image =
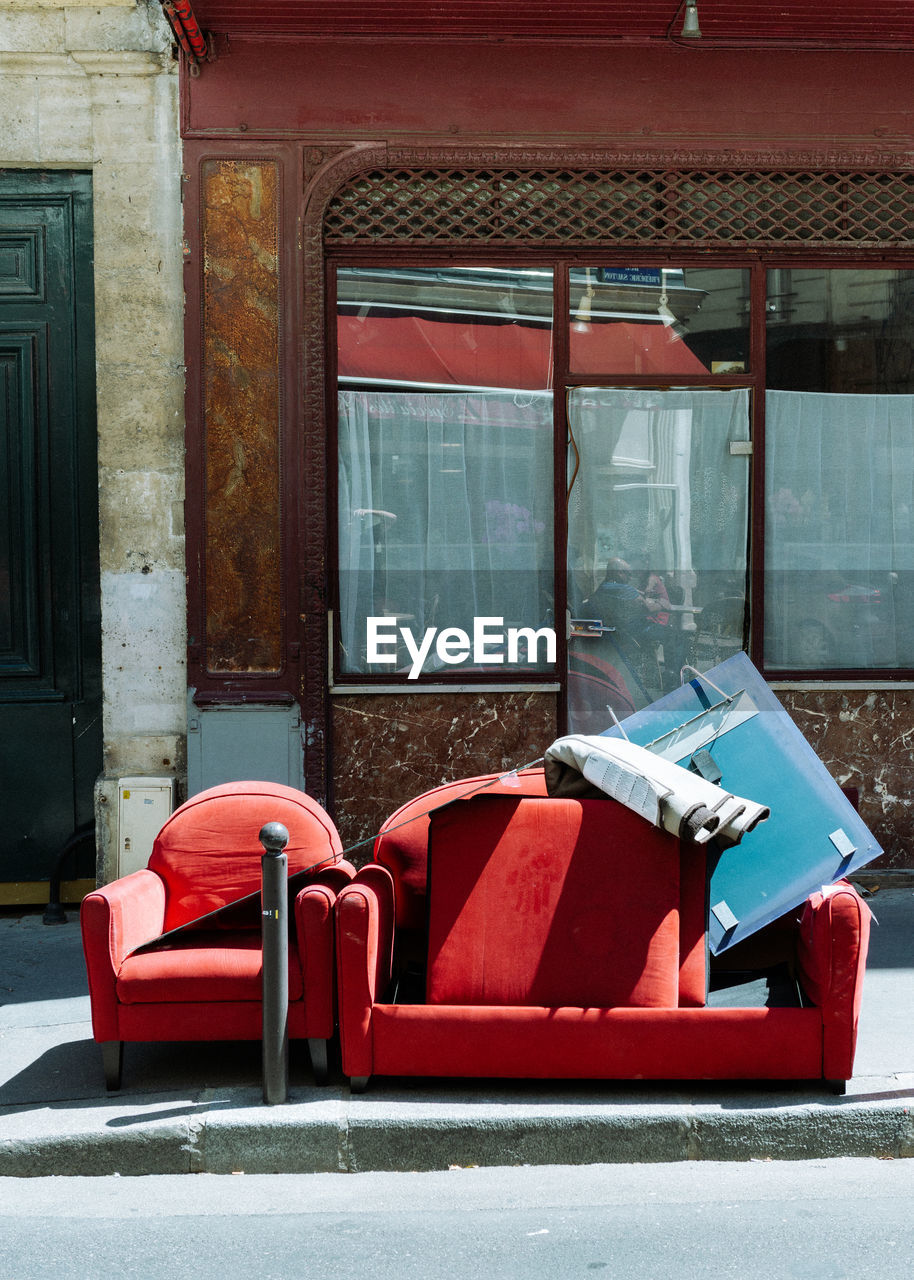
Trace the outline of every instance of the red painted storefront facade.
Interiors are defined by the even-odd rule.
[[[742,43],[739,31],[714,35],[702,12],[702,40],[665,39],[676,5],[646,5],[661,26],[633,40],[577,32],[449,38],[423,25],[416,36],[310,32],[267,11],[260,31],[246,7],[200,3],[193,10],[210,38],[211,60],[182,71],[186,277],[189,682],[197,705],[297,705],[302,712],[305,787],[332,806],[346,844],[367,836],[398,803],[443,780],[517,766],[538,756],[565,724],[564,635],[555,671],[532,679],[446,678],[425,689],[331,675],[336,581],[335,321],[331,286],[337,267],[515,263],[562,272],[586,263],[739,269],[753,279],[770,264],[914,268],[914,157],[909,86],[914,43],[845,31],[820,48],[810,36]],[[887,866],[907,866],[909,738],[914,737],[914,671],[901,665],[888,671],[768,672],[785,686],[780,695],[840,782],[860,789],[861,810],[887,849]],[[850,229],[817,226],[815,184],[845,193]],[[716,374],[716,388],[745,387],[757,403],[762,362],[755,351],[739,375]],[[757,533],[765,500],[761,441],[756,439],[751,471],[751,528]],[[566,590],[561,502],[556,504],[556,596]],[[868,228],[869,187],[888,190],[889,210]],[[764,653],[761,610],[750,611],[747,634],[754,657]],[[556,435],[556,489],[565,487],[565,440]],[[748,580],[762,593],[762,568],[753,538]],[[585,194],[611,194],[612,216]],[[482,223],[467,193],[482,190]],[[663,382],[646,375],[627,380],[638,388]],[[746,219],[735,209],[740,199],[755,203]],[[556,313],[570,301],[556,284]],[[773,202],[767,224],[758,213],[763,201]],[[764,308],[756,289],[746,305]]]

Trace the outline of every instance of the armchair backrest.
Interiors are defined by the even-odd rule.
[[[677,1007],[679,1000],[680,842],[611,799],[561,799],[484,793],[436,811],[431,818],[429,870],[429,939],[427,997],[428,1003],[562,1006],[605,1008],[616,1006]]]
[[[280,822],[288,829],[290,838],[286,850],[289,874],[334,863],[341,857],[342,847],[335,825],[325,811],[305,793],[281,784],[254,781],[226,783],[195,795],[176,810],[157,834],[148,866],[160,876],[167,886],[164,932],[184,925],[260,889],[262,848],[258,840],[259,831],[268,822]]]

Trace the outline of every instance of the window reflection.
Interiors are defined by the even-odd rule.
[[[671,374],[688,375],[746,373],[749,367],[748,314],[749,273],[743,270],[654,267],[611,268],[595,266],[571,269],[569,278],[570,322],[569,332],[570,366],[573,372],[632,375]]]
[[[581,387],[569,393],[572,488],[569,497],[569,602],[574,621],[569,660],[569,703],[573,730],[597,733],[608,726],[607,704],[619,718],[679,684],[682,665],[693,664],[705,670],[743,647],[748,496],[748,459],[730,453],[729,442],[749,439],[748,391],[687,390],[651,391]]]
[[[507,628],[540,628],[553,622],[553,422],[551,386],[552,275],[549,271],[483,269],[350,269],[338,272],[338,532],[340,580],[340,670],[389,677],[409,671],[412,662],[399,627],[421,637],[428,628],[461,630],[472,636],[475,617],[499,618]],[[423,673],[445,675],[461,669],[502,672],[511,655],[495,641],[486,647],[486,661],[465,660],[451,664],[434,648],[422,664]],[[370,617],[394,620],[399,638],[393,664],[373,662],[367,640]],[[520,652],[532,671],[548,667],[543,646]]]

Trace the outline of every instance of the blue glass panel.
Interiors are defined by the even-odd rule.
[[[772,815],[731,848],[720,849],[710,875],[709,946],[716,955],[803,902],[809,894],[845,876],[879,856],[883,850],[745,653],[739,653],[624,720],[621,724],[627,738],[687,767],[697,751],[707,751],[721,774],[720,784],[732,793],[769,805]],[[615,727],[604,736],[620,736]]]

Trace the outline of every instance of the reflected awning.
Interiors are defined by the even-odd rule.
[[[368,381],[542,390],[551,386],[552,328],[513,324],[478,324],[432,321],[419,316],[338,316],[338,376],[347,382]],[[705,374],[708,370],[673,329],[660,323],[615,322],[583,325],[575,330],[574,347],[577,367],[602,375]]]

